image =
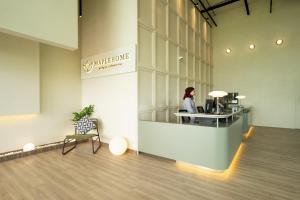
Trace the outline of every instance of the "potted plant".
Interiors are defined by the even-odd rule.
[[[73,117],[72,121],[75,122],[79,121],[82,117],[86,116],[90,117],[93,114],[94,110],[94,105],[90,105],[85,107],[79,112],[73,112]]]

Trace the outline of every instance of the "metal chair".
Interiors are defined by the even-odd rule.
[[[75,127],[75,134],[73,135],[67,135],[63,142],[62,154],[64,155],[68,153],[75,148],[76,148],[77,145],[79,140],[83,140],[90,139],[92,140],[92,146],[93,154],[94,154],[99,150],[101,146],[101,142],[99,132],[98,124],[98,120],[94,118],[89,119],[96,125],[96,128],[93,129],[97,131],[97,133],[95,134],[84,134],[80,133]],[[67,145],[73,141],[75,140],[75,144],[69,149],[65,151],[66,145]],[[95,148],[95,144],[94,144],[98,139],[99,144],[97,148]],[[94,142],[93,137],[97,137],[95,141]]]
[[[181,116],[181,119],[182,123],[189,123],[191,119],[190,118],[190,117]],[[179,112],[179,113],[183,112],[187,113],[188,111],[184,109],[180,109]]]

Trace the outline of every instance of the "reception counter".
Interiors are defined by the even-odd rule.
[[[229,166],[242,141],[244,130],[243,132],[244,114],[241,113],[232,120],[228,122],[228,121],[217,126],[211,125],[207,126],[203,125],[181,124],[146,121],[139,121],[139,151],[150,154],[167,158],[208,168],[218,171],[225,171]]]
[[[178,117],[189,117],[207,119],[215,119],[216,121],[216,125],[218,129],[219,125],[219,120],[222,119],[226,119],[226,123],[227,125],[230,117],[233,120],[235,116],[243,112],[243,110],[240,110],[235,112],[223,114],[212,114],[198,113],[192,114],[194,113],[188,113],[184,112],[178,113],[173,113]]]

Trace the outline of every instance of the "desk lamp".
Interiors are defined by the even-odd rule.
[[[219,97],[223,97],[228,95],[228,93],[224,91],[213,91],[211,92],[207,95],[214,97],[215,98],[216,96],[217,100],[217,110],[216,114],[217,114],[221,113],[219,111]]]

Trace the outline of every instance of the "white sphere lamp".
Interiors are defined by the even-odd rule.
[[[127,142],[125,138],[121,137],[116,137],[112,139],[109,144],[109,149],[112,154],[117,155],[121,155],[125,153],[127,149]]]
[[[35,149],[35,145],[31,143],[28,143],[24,145],[23,148],[23,152],[26,152],[31,151]]]

